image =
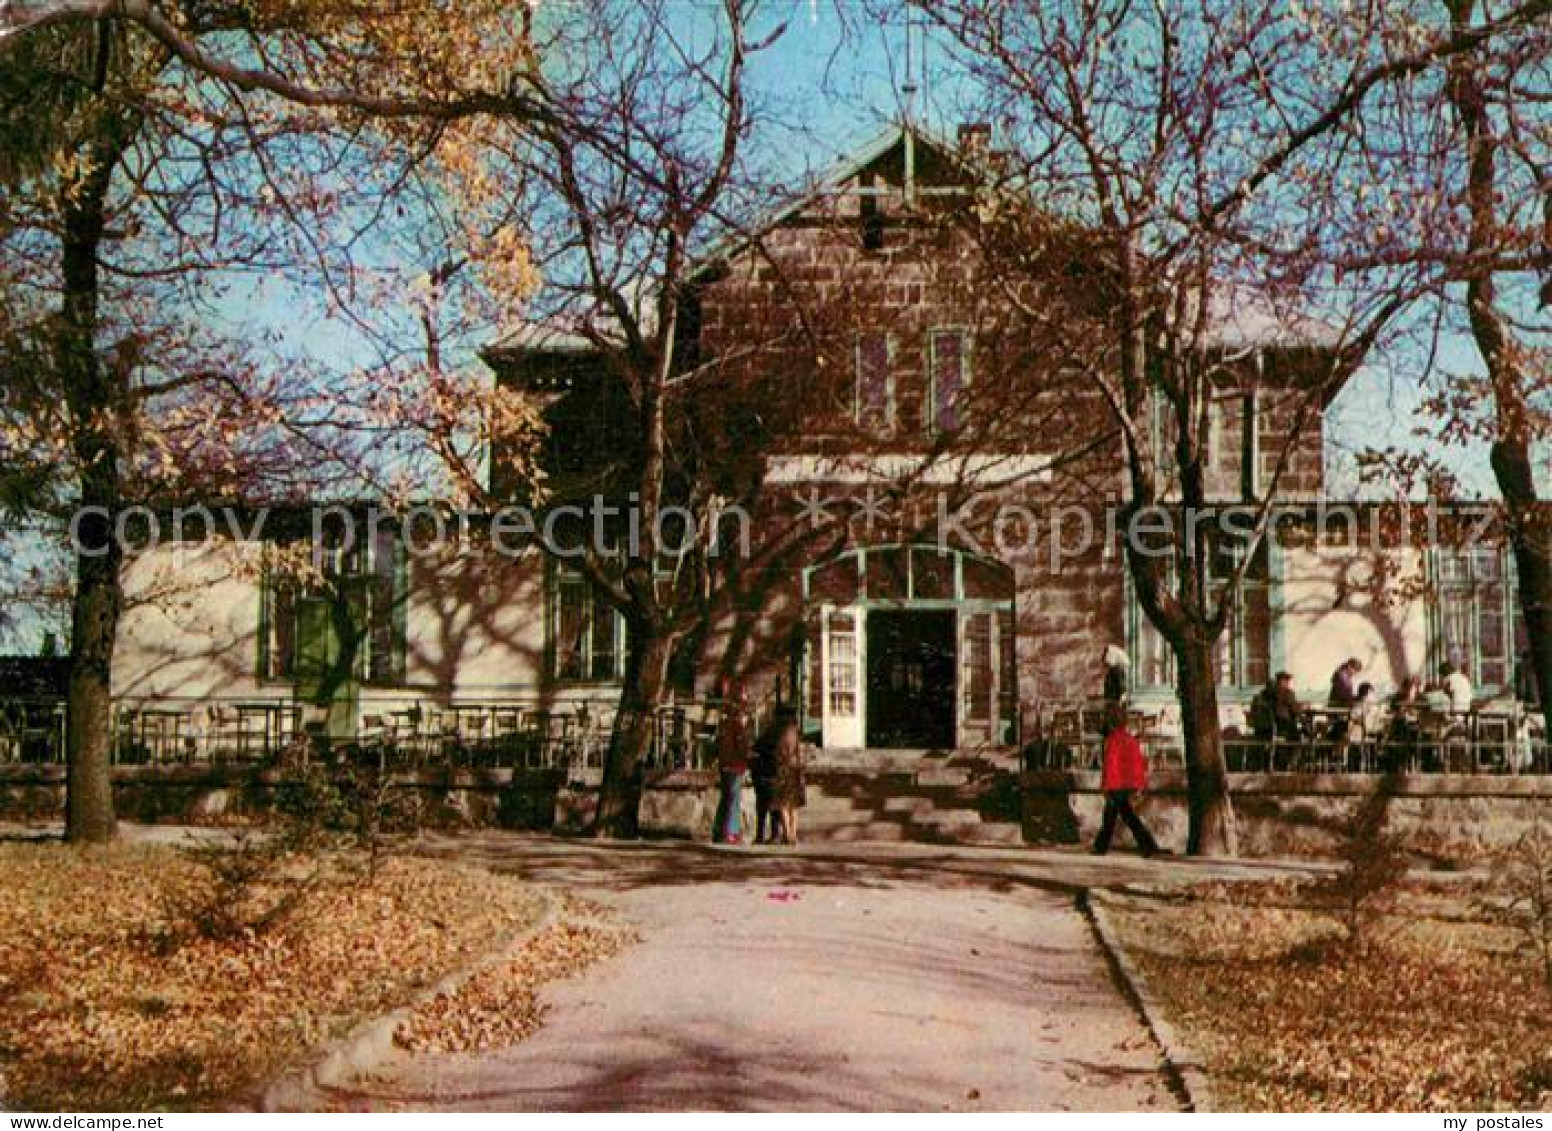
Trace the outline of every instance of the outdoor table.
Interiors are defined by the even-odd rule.
[[[1321,772],[1329,770],[1329,756],[1346,747],[1337,741],[1333,736],[1337,731],[1338,725],[1350,723],[1351,713],[1350,708],[1338,707],[1305,707],[1303,713],[1307,737],[1306,742],[1312,759],[1318,757]]]
[[[455,704],[449,706],[448,710],[453,720],[453,728],[461,744],[468,746],[475,744],[483,740],[489,721],[489,707],[478,704]]]
[[[251,740],[257,737],[261,742],[259,754],[263,757],[270,756],[279,750],[283,736],[283,718],[286,706],[283,702],[271,701],[242,702],[233,704],[237,719],[237,749],[239,758],[247,757]],[[254,722],[259,723],[256,731],[251,725]]]
[[[145,747],[152,762],[172,761],[181,749],[181,741],[186,715],[182,710],[159,708],[145,708],[138,711],[139,737],[141,744]]]

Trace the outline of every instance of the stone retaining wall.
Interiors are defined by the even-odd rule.
[[[112,771],[116,812],[122,819],[150,823],[214,823],[263,813],[274,805],[277,797],[298,780],[292,772],[273,768],[203,766],[118,766]],[[398,774],[395,780],[424,794],[430,824],[448,828],[493,826],[548,830],[555,822],[556,800],[566,776],[561,771],[496,769],[440,769]],[[0,818],[26,820],[58,819],[64,815],[65,775],[64,766],[0,765]]]
[[[1512,842],[1537,818],[1552,819],[1552,776],[1427,775],[1392,780],[1391,822],[1420,852],[1455,858]],[[425,792],[433,824],[450,828],[488,826],[580,833],[591,822],[599,774],[569,782],[562,771],[494,770],[424,770],[399,776],[402,782]],[[1231,774],[1242,852],[1248,856],[1329,853],[1340,821],[1382,780],[1370,775]],[[114,768],[115,801],[121,817],[140,822],[209,823],[264,812],[295,777],[281,770],[244,767],[144,766]],[[1097,772],[1042,771],[1021,776],[1024,840],[1044,844],[1087,844],[1096,833],[1103,803]],[[649,773],[639,809],[643,836],[708,838],[717,803],[716,775],[706,770]],[[63,816],[65,772],[62,766],[0,765],[0,820],[49,820]],[[1179,850],[1185,843],[1186,812],[1183,774],[1160,772],[1138,808],[1162,842]],[[752,792],[745,788],[746,828],[753,815]],[[1117,845],[1128,847],[1124,830]],[[825,772],[813,771],[811,785]]]
[[[1339,824],[1375,789],[1384,787],[1391,793],[1390,824],[1417,851],[1455,860],[1514,842],[1537,818],[1552,819],[1552,775],[1423,775],[1390,779],[1354,774],[1233,774],[1230,779],[1242,855],[1327,855],[1336,843]],[[1097,832],[1103,804],[1098,772],[1045,771],[1023,775],[1025,839],[1048,843],[1090,843]],[[1185,845],[1187,814],[1183,772],[1155,772],[1150,789],[1136,808],[1163,845],[1179,850]],[[1119,829],[1117,844],[1126,849],[1131,837]]]

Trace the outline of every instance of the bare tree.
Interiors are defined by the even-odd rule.
[[[1450,276],[1462,280],[1469,329],[1486,370],[1491,409],[1490,462],[1504,505],[1507,531],[1514,557],[1532,667],[1544,716],[1552,726],[1552,532],[1537,482],[1532,446],[1548,435],[1545,399],[1552,320],[1545,316],[1552,272],[1552,141],[1544,122],[1552,97],[1552,30],[1545,20],[1488,51],[1455,57],[1439,86],[1456,121],[1445,148],[1439,199],[1454,205],[1456,223],[1434,226],[1430,243],[1446,232],[1457,235],[1446,255],[1456,265]],[[1447,2],[1450,34],[1459,36],[1502,20],[1491,5],[1469,0]],[[1431,99],[1412,109],[1429,115]],[[1544,282],[1537,295],[1537,273]]]
[[[114,833],[109,763],[113,650],[123,606],[124,522],[136,505],[285,498],[357,490],[376,427],[406,430],[406,417],[386,423],[304,366],[290,365],[263,346],[211,330],[223,290],[260,276],[285,278],[324,265],[330,284],[361,285],[353,253],[363,234],[394,214],[410,173],[437,168],[481,223],[492,216],[489,179],[457,149],[477,113],[494,109],[526,119],[510,97],[467,94],[481,80],[507,92],[529,60],[525,21],[512,19],[502,5],[472,5],[425,42],[423,11],[403,10],[360,26],[305,4],[258,23],[248,5],[26,5],[5,39],[7,133],[0,168],[12,188],[0,218],[5,255],[5,470],[8,493],[21,509],[53,513],[72,559],[67,834],[72,840],[104,840]],[[481,229],[464,255],[508,285],[525,270],[509,224]],[[259,71],[217,63],[216,46],[265,61]],[[406,95],[386,107],[358,93],[383,82]],[[516,408],[481,419],[482,427],[524,427]],[[292,99],[255,105],[244,96],[252,89]],[[475,44],[497,77],[468,62]]]
[[[1353,233],[1354,216],[1340,207],[1348,187],[1370,176],[1357,152],[1358,112],[1376,92],[1436,70],[1535,18],[1541,4],[1524,5],[1490,24],[1419,36],[1404,13],[1208,4],[1189,13],[1168,5],[1057,4],[1030,9],[973,0],[921,7],[928,20],[962,49],[961,60],[986,87],[988,117],[1002,124],[1020,152],[1009,179],[1024,195],[1025,234],[1003,237],[999,262],[1016,270],[1019,248],[1049,242],[1053,216],[1084,227],[1113,299],[1100,348],[1083,367],[1121,433],[1124,464],[1121,517],[1151,526],[1161,505],[1181,516],[1162,536],[1128,536],[1125,557],[1139,604],[1173,650],[1186,751],[1192,853],[1234,850],[1235,836],[1219,727],[1215,646],[1289,470],[1316,441],[1322,407],[1435,276],[1416,261],[1376,262],[1351,275],[1332,266],[1331,249]],[[1230,500],[1212,492],[1206,473],[1212,404],[1224,391],[1253,387],[1264,359],[1280,363],[1277,391],[1284,401],[1264,473],[1250,476]],[[1194,523],[1227,503],[1239,502],[1247,514],[1229,538],[1193,537]],[[1232,566],[1215,570],[1209,560],[1233,541]]]

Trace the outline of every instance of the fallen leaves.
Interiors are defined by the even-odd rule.
[[[1129,899],[1117,920],[1124,940],[1191,1045],[1206,1059],[1221,1104],[1248,1110],[1475,1110],[1536,1108],[1552,1104],[1552,1078],[1547,1033],[1552,1031],[1552,1003],[1538,985],[1534,966],[1513,951],[1506,932],[1471,918],[1469,892],[1456,888],[1409,888],[1397,916],[1397,929],[1384,945],[1357,952],[1335,947],[1332,928],[1287,885],[1215,885],[1198,888],[1180,900]]]
[[[539,931],[523,944],[517,956],[476,973],[451,994],[440,994],[416,1007],[395,1032],[395,1044],[409,1052],[433,1054],[486,1051],[516,1044],[538,1030],[545,1008],[538,998],[537,989],[547,982],[573,977],[595,963],[613,955],[636,938],[629,930],[615,924],[600,907],[574,900],[562,905],[570,913],[583,913],[599,922],[560,921]]]
[[[196,879],[187,860],[172,848],[133,845],[87,850],[58,845],[0,845],[0,968],[0,1076],[6,1083],[5,1105],[50,1109],[204,1108],[230,1101],[276,1075],[361,1019],[395,1008],[418,991],[466,965],[536,918],[544,903],[538,892],[516,880],[461,866],[419,859],[389,859],[367,880],[356,868],[339,870],[358,879],[313,888],[282,927],[225,940],[196,939],[167,951],[169,894]]]

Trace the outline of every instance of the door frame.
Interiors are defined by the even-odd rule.
[[[1006,563],[957,547],[915,543],[883,543],[851,548],[805,566],[801,572],[804,631],[800,659],[803,694],[798,697],[806,735],[817,733],[821,745],[864,749],[867,713],[866,689],[866,613],[873,608],[909,610],[951,610],[955,612],[954,739],[956,747],[998,741],[1007,721],[999,715],[1008,680],[1017,701],[1017,666],[1004,670],[1003,613],[1017,638],[1017,584],[1015,571]],[[964,703],[964,635],[969,615],[990,613],[991,719],[988,727],[968,727]],[[853,617],[857,671],[853,716],[831,715],[830,615],[843,612]],[[869,552],[905,553],[904,592],[868,593]],[[939,592],[923,597],[917,570],[917,550],[952,557],[952,597]],[[966,565],[969,561],[992,567],[1006,577],[1006,596],[967,596]],[[831,589],[828,599],[813,594],[815,573],[851,559],[853,584],[850,591]],[[818,686],[819,702],[814,705],[808,689]]]

